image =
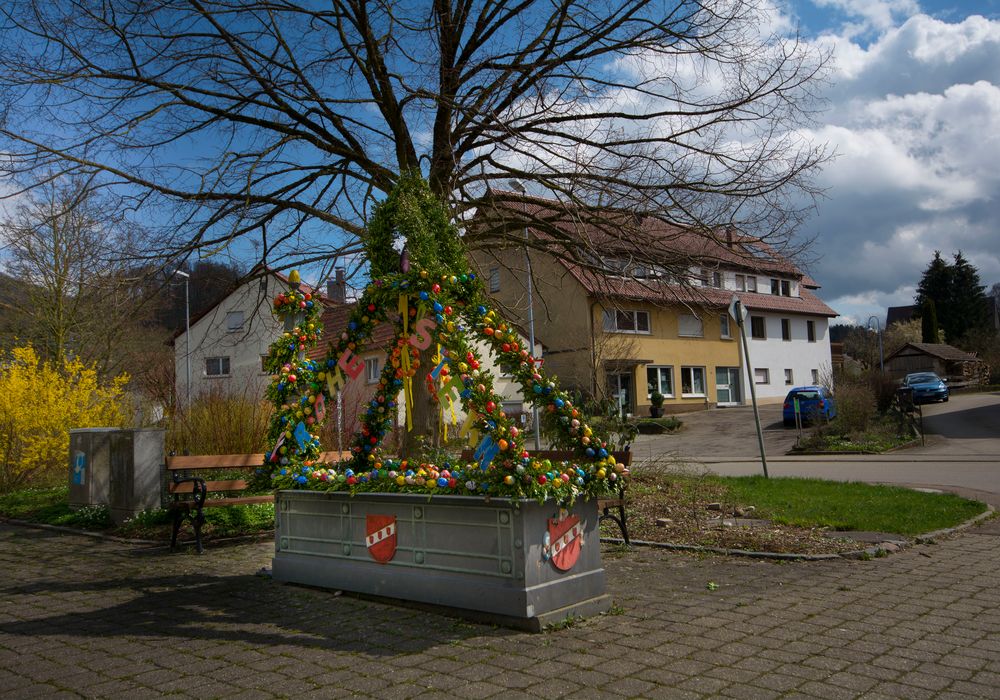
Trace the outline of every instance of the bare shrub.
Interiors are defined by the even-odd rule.
[[[265,452],[268,427],[272,407],[255,392],[246,391],[231,393],[219,390],[214,390],[198,395],[188,407],[179,409],[171,416],[167,436],[168,450],[183,454],[227,454],[260,453]]]
[[[837,425],[843,433],[859,433],[865,431],[878,414],[878,400],[871,383],[867,377],[852,377],[842,373],[837,378],[837,387],[835,399],[837,410]]]

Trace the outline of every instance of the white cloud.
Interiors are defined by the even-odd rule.
[[[827,93],[831,106],[812,136],[833,146],[839,156],[825,168],[820,180],[829,195],[807,233],[818,234],[818,252],[824,257],[814,271],[833,307],[852,316],[881,307],[911,303],[912,289],[936,249],[949,256],[959,248],[980,271],[984,285],[1000,279],[1000,137],[1000,22],[974,16],[951,23],[918,14],[885,29],[867,46],[845,33],[820,37],[814,43],[831,50],[835,61],[834,84]],[[903,3],[872,3],[872,26],[889,16],[910,12]],[[826,5],[857,10],[861,3],[828,0]]]
[[[853,35],[872,30],[884,31],[893,27],[899,17],[907,17],[917,13],[920,9],[918,3],[914,0],[812,0],[818,7],[833,8],[839,10],[856,21],[849,22],[844,28],[845,32]]]

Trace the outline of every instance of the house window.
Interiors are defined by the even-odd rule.
[[[710,286],[716,288],[722,288],[722,274],[717,271],[712,271],[702,270],[702,276],[701,274],[702,283],[706,286]]]
[[[380,373],[379,370],[379,362],[378,358],[367,358],[365,362],[366,379],[368,384],[373,384],[378,382]]]
[[[655,390],[666,397],[673,397],[672,376],[672,367],[668,366],[647,366],[647,400]]]
[[[741,291],[747,291],[747,280],[745,275],[741,274],[735,274],[735,286],[736,290]]]
[[[786,368],[784,371],[785,385],[793,385],[794,382],[793,377],[793,370]]]
[[[819,385],[819,373],[818,369],[812,369],[811,373],[812,385]]]
[[[243,329],[245,319],[243,311],[233,311],[226,314],[226,328],[227,332],[236,332]]]
[[[681,367],[682,396],[705,396],[705,369],[702,367]]]
[[[610,332],[633,333],[650,333],[649,313],[645,311],[625,310],[612,310],[604,310],[603,319],[603,329]]]
[[[780,295],[780,288],[781,290],[780,280],[776,279],[770,279],[771,290],[771,294],[776,296]]]
[[[260,356],[261,360],[261,372],[266,374],[268,373],[267,364],[268,359],[269,355],[265,354]]]
[[[230,357],[210,357],[206,359],[206,368],[205,370],[206,376],[229,376],[230,372]]]
[[[787,297],[791,296],[791,286],[790,281],[782,280],[781,283],[781,295]]]
[[[816,342],[815,322],[811,320],[806,321],[807,327],[807,336],[808,342]]]
[[[689,314],[679,314],[679,335],[682,337],[703,337],[704,333],[702,320],[696,316]]]
[[[500,292],[500,267],[491,267],[489,273],[489,289],[491,293]]]
[[[719,316],[720,320],[720,337],[724,339],[731,339],[730,318],[728,314],[723,314]]]
[[[769,369],[765,368],[756,368],[754,371],[755,383],[758,384],[765,384],[765,385],[770,383],[769,374]]]
[[[757,292],[757,280],[755,276],[748,276],[746,279],[746,291],[751,292]]]
[[[791,336],[790,319],[784,319],[784,317],[781,321],[781,325],[782,341],[791,341]]]
[[[499,372],[500,376],[505,378],[512,377],[514,370],[513,365],[507,364],[499,364]]]
[[[751,326],[751,335],[753,339],[759,339],[766,340],[765,320],[764,317],[756,316],[750,316]]]

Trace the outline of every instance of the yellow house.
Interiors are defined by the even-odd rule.
[[[741,403],[739,347],[724,304],[706,299],[667,299],[633,282],[631,290],[591,275],[576,265],[542,252],[530,252],[533,284],[534,319],[537,338],[546,345],[544,367],[559,377],[562,387],[589,395],[616,398],[624,413],[648,414],[652,392],[661,392],[667,412],[703,409],[712,405],[735,405]],[[492,297],[507,317],[524,327],[527,322],[525,249],[474,251],[473,259]]]
[[[628,251],[607,246],[599,253],[583,252],[590,264],[551,251],[546,231],[535,228],[522,210],[521,222],[510,227],[515,233],[499,243],[473,247],[472,258],[489,294],[509,319],[528,329],[529,281],[536,337],[546,346],[544,365],[569,390],[617,401],[624,414],[648,415],[654,391],[663,395],[665,413],[749,403],[750,379],[765,402],[781,402],[790,385],[815,383],[831,364],[827,320],[837,314],[811,292],[819,285],[761,242],[729,235],[718,241],[649,218],[635,223],[647,245],[659,241],[676,260],[669,270],[642,263],[645,253],[638,244]],[[728,309],[735,295],[750,313],[745,323],[753,367],[747,372],[738,340],[739,330]],[[554,208],[544,200],[522,200],[520,207],[536,206],[546,214]],[[586,231],[585,251],[601,250],[592,231]],[[571,235],[585,226],[556,220]],[[534,247],[520,243],[534,239]]]

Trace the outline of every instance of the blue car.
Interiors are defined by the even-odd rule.
[[[950,393],[946,381],[933,372],[920,372],[906,375],[902,382],[903,387],[912,389],[913,402],[917,404],[935,401],[948,402]]]
[[[783,406],[783,422],[786,427],[794,426],[796,422],[795,417],[795,404],[797,399],[802,425],[820,419],[830,420],[837,415],[835,401],[828,388],[820,386],[804,386],[791,389],[785,399]]]

